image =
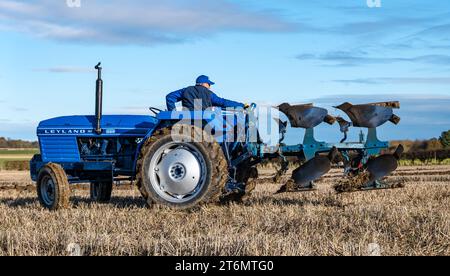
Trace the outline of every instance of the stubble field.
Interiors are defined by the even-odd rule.
[[[138,191],[132,186],[115,187],[112,202],[106,205],[90,203],[89,192],[84,186],[73,187],[72,209],[52,212],[42,209],[37,201],[33,185],[26,172],[0,171],[0,255],[68,255],[74,248],[82,250],[75,252],[85,255],[306,255],[450,255],[450,166],[401,167],[392,178],[403,178],[407,180],[406,188],[345,194],[336,194],[331,187],[340,178],[340,171],[334,170],[318,183],[318,190],[313,192],[273,195],[279,188],[280,184],[260,183],[251,198],[243,204],[217,205],[204,206],[194,212],[176,211],[158,207],[147,208]],[[267,170],[262,172],[262,178],[267,177],[274,172]]]

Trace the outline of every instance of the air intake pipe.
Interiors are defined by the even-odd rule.
[[[95,67],[95,68],[98,72],[98,77],[96,83],[96,95],[95,112],[95,116],[96,122],[95,131],[99,136],[102,132],[101,124],[102,114],[102,108],[103,88],[102,71],[101,62],[99,62]]]

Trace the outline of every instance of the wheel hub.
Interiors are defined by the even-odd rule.
[[[180,148],[171,151],[163,156],[155,169],[155,171],[160,180],[160,188],[164,191],[174,195],[184,196],[194,192],[200,182],[201,176],[201,165],[197,157],[190,151],[184,148]]]
[[[46,177],[43,182],[43,184],[41,187],[41,193],[43,201],[47,204],[50,205],[53,203],[55,195],[54,196],[55,190],[55,185],[53,181],[50,177]]]
[[[177,163],[175,165],[170,168],[170,176],[173,181],[180,181],[184,179],[186,175],[186,170],[183,164]]]

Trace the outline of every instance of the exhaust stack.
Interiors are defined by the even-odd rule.
[[[102,71],[101,62],[99,62],[95,67],[95,68],[98,72],[98,77],[96,83],[96,97],[95,112],[96,124],[95,131],[99,136],[102,132],[101,124],[102,114],[102,108],[103,88]]]

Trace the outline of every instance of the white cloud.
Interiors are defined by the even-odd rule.
[[[442,54],[432,54],[417,56],[397,57],[373,57],[368,52],[360,51],[333,51],[317,55],[308,53],[299,55],[296,58],[300,60],[315,60],[329,63],[339,67],[346,67],[366,65],[377,64],[406,63],[419,63],[436,65],[449,66],[450,64],[450,56]]]
[[[400,77],[396,78],[364,78],[356,79],[334,80],[334,82],[349,84],[404,84],[416,84],[439,85],[450,85],[450,78],[446,77],[403,77],[403,78]]]
[[[170,1],[154,0],[145,1],[133,0],[126,1],[112,0],[98,0],[82,1],[81,8],[69,8],[64,0],[31,0],[24,3],[14,0],[0,0],[0,28],[13,30],[31,34],[38,37],[51,39],[82,42],[108,43],[119,44],[139,44],[150,45],[160,43],[175,43],[194,38],[202,38],[209,37],[218,33],[230,31],[277,32],[291,31],[297,28],[295,24],[285,21],[272,12],[252,11],[244,9],[237,4],[222,0],[194,0],[190,1],[174,0]]]
[[[32,71],[41,72],[60,73],[86,73],[93,72],[94,70],[94,68],[83,67],[65,66],[60,66],[60,67],[40,68],[36,68]]]

